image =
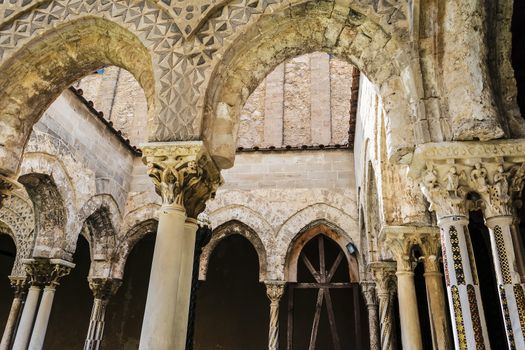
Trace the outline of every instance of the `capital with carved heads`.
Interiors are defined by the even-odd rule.
[[[271,304],[278,304],[281,298],[284,293],[286,282],[284,281],[267,281],[265,282],[266,288],[266,292]]]
[[[219,170],[214,163],[202,141],[191,141],[189,142],[149,143],[142,146],[143,156],[143,161],[148,167],[148,174],[154,183],[156,191],[162,198],[163,206],[170,206],[184,209],[188,217],[195,218],[204,210],[206,201],[213,196],[223,181]]]

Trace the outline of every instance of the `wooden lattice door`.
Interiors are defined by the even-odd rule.
[[[351,348],[361,349],[359,294],[358,283],[351,283],[349,279],[347,258],[339,246],[321,233],[306,244],[300,254],[298,264],[298,271],[302,269],[302,277],[298,272],[298,282],[289,285],[288,294],[287,337],[287,350],[300,350],[304,349],[315,350],[333,349],[338,350],[348,350],[349,339],[343,342],[340,336],[347,337],[351,333]],[[354,312],[350,315],[336,315],[332,295],[334,290],[346,290],[346,294]],[[308,289],[310,296],[316,295],[313,315],[308,332],[305,326],[305,319],[312,316],[310,312],[298,309],[298,308],[311,310],[310,306],[296,305],[297,294]],[[325,330],[330,333],[331,344],[319,343],[320,324],[323,311],[326,325]],[[353,330],[345,329],[345,325],[338,325],[338,321],[343,317],[352,318]],[[299,321],[303,325],[301,330],[297,329],[296,325]],[[298,336],[303,338],[298,341]]]

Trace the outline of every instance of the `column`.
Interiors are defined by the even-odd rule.
[[[14,296],[10,311],[4,332],[0,344],[0,350],[6,350],[10,349],[13,339],[14,334],[15,334],[20,317],[20,313],[24,302],[24,298],[27,290],[26,277],[22,277],[10,276],[11,285],[14,289]]]
[[[393,350],[397,348],[393,309],[393,305],[396,288],[396,284],[395,271],[396,271],[395,262],[389,262],[384,261],[380,262],[374,262],[369,265],[376,285],[376,293],[379,305],[380,340],[381,345],[380,350]]]
[[[102,341],[105,322],[104,323],[105,317],[106,307],[109,300],[116,292],[121,284],[121,279],[103,278],[99,278],[93,277],[88,279],[90,288],[93,293],[94,299],[87,336],[85,341],[84,350],[98,350]]]
[[[279,346],[279,306],[280,300],[284,292],[285,286],[285,281],[265,281],[267,295],[270,301],[270,316],[268,350],[278,350]]]
[[[16,334],[12,349],[15,350],[27,350],[27,348],[31,334],[32,329],[41,290],[41,286],[36,283],[32,282],[28,292]]]
[[[512,237],[512,233],[513,217],[509,215],[503,216],[494,216],[486,218],[486,224],[489,230],[494,267],[497,281],[502,314],[505,325],[506,336],[510,348],[517,349],[525,349],[525,341],[524,337],[525,325],[525,294],[519,272],[517,269],[517,264]]]
[[[440,270],[440,265],[439,260],[441,248],[439,234],[428,234],[423,237],[421,247],[423,252],[424,274],[431,330],[433,349],[438,350],[452,350],[451,335],[449,331],[449,325],[445,299],[445,294],[443,286],[443,276]]]
[[[195,238],[197,228],[196,219],[197,215],[204,210],[206,200],[212,196],[222,181],[220,175],[201,141],[188,142],[152,143],[143,146],[143,159],[148,167],[148,173],[154,184],[157,192],[162,198],[162,205],[159,212],[159,222],[149,284],[139,349],[144,350],[184,350],[186,342]]]
[[[380,350],[379,326],[378,311],[378,301],[377,299],[375,283],[371,281],[366,281],[361,283],[362,291],[366,302],[368,313],[369,328],[370,344],[370,350]]]
[[[33,350],[39,350],[43,348],[46,332],[55,294],[56,288],[59,284],[59,279],[68,274],[75,265],[69,262],[58,259],[46,259],[42,261],[34,261],[33,263],[38,265],[43,264],[48,264],[48,272],[46,281],[32,333],[28,349]]]

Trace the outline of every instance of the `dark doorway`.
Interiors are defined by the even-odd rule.
[[[11,237],[7,233],[0,231],[0,305],[0,333],[3,333],[7,321],[13,298],[14,292],[10,285],[10,281],[8,277],[11,273],[14,264],[16,253],[16,247]]]
[[[490,343],[492,349],[507,349],[506,338],[497,288],[497,282],[493,266],[493,261],[491,252],[489,232],[484,223],[481,211],[470,212],[470,222],[468,227],[470,234],[475,261],[478,274],[480,291],[483,305],[486,322]]]
[[[138,349],[144,311],[145,307],[151,267],[155,243],[156,233],[151,233],[142,238],[133,248],[127,259],[122,284],[115,296],[109,301],[106,316],[106,325],[102,345],[102,349],[113,350],[113,349],[126,350],[134,350]]]
[[[88,243],[83,236],[79,236],[77,243],[76,251],[73,256],[73,262],[77,265],[71,270],[70,274],[60,279],[57,287],[47,331],[44,345],[44,349],[54,350],[55,349],[82,349],[83,347],[88,328],[93,298],[87,279],[89,273],[90,263],[90,248]]]
[[[350,277],[346,255],[336,243],[326,236],[319,234],[310,240],[304,247],[300,254],[297,272],[297,283],[290,284],[281,304],[288,307],[280,307],[287,310],[287,315],[281,319],[281,324],[286,326],[286,332],[281,332],[281,348],[289,350],[313,349],[317,350],[368,349],[369,345],[367,313],[364,301],[358,283],[350,283]]]
[[[251,243],[241,235],[232,235],[223,239],[214,250],[210,259],[206,281],[201,283],[198,293],[196,310],[194,350],[210,350],[214,349],[235,350],[263,350],[268,348],[269,305],[264,284],[259,282],[259,262],[257,253]]]

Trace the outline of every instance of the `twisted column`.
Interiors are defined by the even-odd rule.
[[[378,302],[376,292],[376,286],[374,282],[370,281],[366,281],[361,283],[362,292],[365,298],[366,303],[368,312],[369,330],[370,342],[370,350],[380,350],[380,337],[379,330],[378,307]]]
[[[21,315],[20,314],[24,301],[27,290],[26,278],[22,277],[10,276],[11,285],[14,289],[14,296],[10,311],[4,332],[0,344],[0,350],[8,350],[10,347]]]
[[[197,225],[196,216],[204,210],[206,201],[213,195],[223,180],[201,141],[190,142],[154,143],[143,145],[143,161],[148,165],[148,174],[154,183],[156,191],[162,198],[162,205],[159,212],[159,222],[141,334],[139,350],[184,350],[186,345],[194,254]]]
[[[396,280],[395,273],[396,271],[395,262],[389,262],[384,261],[380,262],[374,262],[370,264],[371,271],[376,285],[376,291],[379,307],[380,338],[381,350],[392,350],[396,349],[395,325],[394,323],[393,304],[396,288]]]
[[[265,281],[267,295],[270,301],[270,316],[268,348],[270,350],[278,350],[279,346],[279,303],[282,296],[284,292],[285,286],[285,281]]]
[[[120,279],[100,278],[93,277],[88,279],[90,288],[93,292],[94,300],[86,340],[84,346],[84,350],[98,350],[102,341],[105,323],[105,317],[106,307],[109,300],[116,292],[120,286],[122,282]]]

